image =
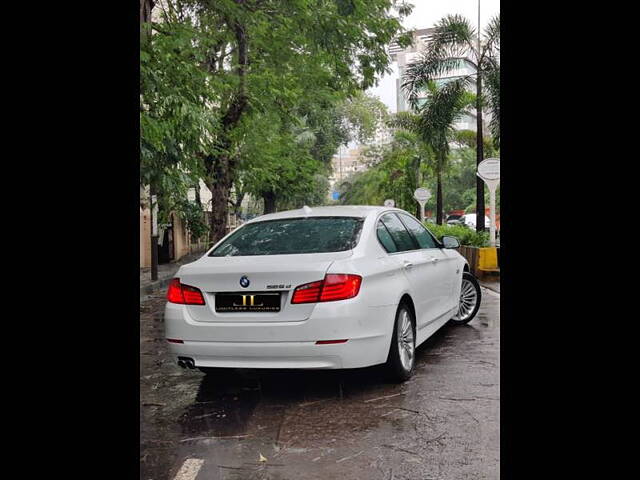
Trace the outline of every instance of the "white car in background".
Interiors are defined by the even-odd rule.
[[[474,229],[476,228],[477,222],[476,224],[477,219],[475,213],[471,214],[466,214],[462,216],[459,220],[460,222],[464,224],[468,227]],[[485,215],[485,227],[488,229],[490,225],[490,221],[489,217]]]
[[[454,249],[460,245],[455,237],[443,237],[442,244],[414,217],[401,209],[363,206],[337,206],[300,209],[261,216],[248,222],[221,240],[199,260],[181,267],[169,287],[165,312],[166,339],[180,366],[199,369],[208,374],[220,367],[253,368],[337,369],[363,367],[385,363],[395,379],[406,380],[413,372],[416,348],[447,322],[465,324],[473,318],[478,310],[481,298],[478,282],[470,273],[465,259]]]

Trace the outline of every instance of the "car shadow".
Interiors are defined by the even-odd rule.
[[[403,391],[404,385],[391,381],[383,364],[365,368],[338,370],[241,369],[221,369],[209,374],[193,373],[202,376],[194,402],[187,406],[179,420],[184,436],[204,436],[231,437],[244,434],[256,408],[277,411],[294,407],[320,404],[324,402],[360,401],[378,396],[393,395]],[[442,360],[440,352],[447,348],[449,342],[476,338],[480,334],[473,325],[455,326],[447,325],[437,331],[416,350],[416,375],[431,362],[438,362]]]

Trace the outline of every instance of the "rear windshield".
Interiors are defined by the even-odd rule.
[[[227,239],[213,250],[209,255],[214,257],[297,254],[345,251],[354,248],[358,241],[363,219],[351,217],[307,217],[276,220],[250,223],[240,228]]]

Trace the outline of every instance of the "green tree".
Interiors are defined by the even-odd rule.
[[[476,132],[472,130],[455,130],[453,133],[453,141],[461,147],[467,147],[473,149],[475,152],[476,146]],[[487,157],[497,155],[497,146],[492,138],[484,137],[483,146],[483,151]]]
[[[414,134],[416,143],[420,141],[424,142],[424,137],[420,135],[420,116],[412,112],[398,112],[389,119],[389,126],[395,129],[401,129],[395,133],[396,139],[400,134],[406,138],[409,133]],[[412,187],[412,191],[422,186],[424,179],[420,174],[421,167],[425,161],[433,157],[429,155],[425,158],[419,154],[424,151],[430,153],[432,151],[426,143],[415,149],[414,161],[412,167],[414,173],[415,183]],[[416,217],[420,218],[422,213],[420,210],[420,205],[416,203],[415,206]],[[404,129],[404,133],[400,132]]]
[[[362,143],[371,140],[377,131],[384,123],[388,115],[386,107],[380,100],[360,92],[347,98],[309,80],[304,83],[304,92],[298,104],[291,108],[283,109],[276,105],[259,115],[247,116],[247,121],[252,122],[241,148],[242,156],[240,174],[252,195],[263,197],[264,213],[270,213],[283,208],[299,208],[303,205],[318,205],[326,202],[331,162],[336,149],[352,140]]]
[[[369,169],[352,175],[346,179],[339,187],[340,191],[340,203],[349,204],[381,205],[386,198],[393,198],[398,208],[410,210],[415,206],[413,192],[418,182],[418,178],[423,178],[433,157],[431,149],[423,141],[419,134],[406,129],[399,129],[394,132],[393,142],[385,146],[366,149],[364,153],[371,165]]]
[[[450,142],[455,138],[453,124],[465,110],[471,99],[462,82],[455,81],[438,88],[434,82],[428,82],[427,87],[428,94],[425,101],[419,107],[415,107],[418,113],[401,112],[397,114],[391,124],[413,132],[420,136],[421,140],[430,147],[434,153],[433,162],[430,166],[436,177],[436,224],[442,224],[443,218],[443,187],[442,176],[447,164]],[[417,210],[418,217],[420,213],[418,205]]]
[[[338,108],[338,112],[344,125],[348,132],[348,137],[345,142],[353,140],[360,144],[366,144],[372,140],[379,129],[388,123],[390,117],[387,107],[379,98],[360,91],[343,101]]]
[[[265,112],[264,114],[245,119],[251,123],[240,153],[242,160],[241,173],[245,190],[253,196],[262,198],[264,203],[264,213],[276,212],[276,202],[283,205],[298,201],[306,203],[310,193],[318,186],[316,176],[323,171],[324,164],[312,156],[310,149],[316,138],[306,130],[295,128],[295,116],[292,122],[285,121],[275,112]]]
[[[499,88],[499,59],[500,25],[499,17],[493,18],[485,29],[482,42],[469,21],[460,15],[447,15],[436,24],[434,33],[425,50],[418,60],[408,66],[402,86],[408,94],[412,105],[417,106],[420,94],[430,81],[451,73],[462,66],[470,66],[474,73],[462,76],[459,80],[469,87],[475,82],[477,127],[476,146],[476,163],[478,164],[484,159],[483,146],[483,108],[486,102],[483,92],[483,77],[490,78],[490,100],[498,101],[495,88]],[[484,182],[478,177],[476,183],[476,204],[478,210],[484,211]],[[499,103],[491,106],[496,117],[493,129],[499,134]],[[480,231],[484,229],[484,215],[479,215],[476,229]]]
[[[299,101],[302,83],[320,78],[334,91],[351,95],[359,89],[365,89],[372,85],[377,75],[388,70],[389,59],[385,47],[402,30],[400,19],[411,10],[405,3],[388,0],[370,0],[366,2],[313,0],[264,1],[252,0],[199,1],[175,3],[176,8],[187,4],[189,14],[196,18],[201,35],[200,45],[206,52],[206,66],[219,87],[211,100],[212,109],[216,110],[215,145],[204,154],[205,178],[213,197],[211,239],[216,240],[226,233],[227,212],[230,190],[239,171],[240,158],[238,152],[247,132],[242,118],[254,109],[261,110],[263,102],[277,102],[283,110]]]
[[[141,204],[147,204],[145,190],[148,185],[150,196],[158,196],[159,223],[167,223],[169,212],[175,211],[183,215],[190,215],[192,209],[184,202],[189,188],[203,175],[202,164],[198,156],[201,151],[210,147],[212,138],[216,135],[211,109],[207,103],[212,78],[199,65],[205,59],[193,41],[197,29],[189,18],[180,20],[164,11],[161,16],[162,24],[151,24],[151,15],[155,2],[147,0],[140,0],[140,168]],[[156,278],[157,270],[153,252],[157,251],[157,237],[152,237],[152,278]]]

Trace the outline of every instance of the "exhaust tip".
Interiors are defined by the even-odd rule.
[[[195,369],[195,364],[193,359],[188,357],[178,357],[178,365],[183,368]]]

